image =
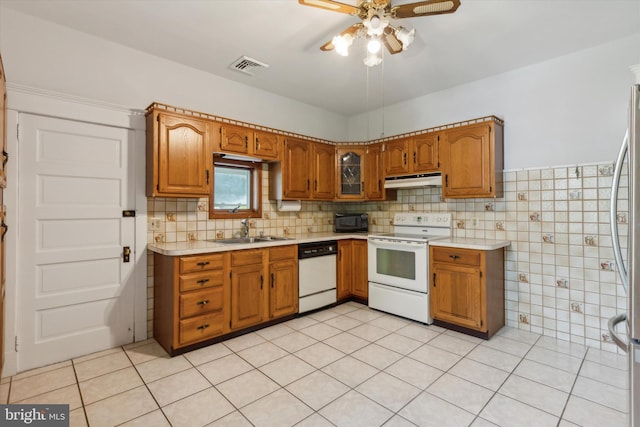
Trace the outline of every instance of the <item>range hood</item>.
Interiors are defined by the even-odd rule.
[[[436,173],[422,174],[394,177],[387,177],[385,180],[385,188],[401,188],[399,189],[408,188],[418,188],[427,187],[442,186],[442,181],[441,172]]]
[[[261,163],[264,161],[260,158],[247,155],[243,155],[230,153],[214,152],[214,160],[224,159],[231,160],[235,160],[249,162],[257,163]]]

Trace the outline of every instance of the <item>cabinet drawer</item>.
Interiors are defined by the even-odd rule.
[[[193,256],[185,257],[181,257],[179,261],[180,267],[179,269],[181,274],[188,273],[210,270],[223,269],[223,256],[222,252],[217,254],[212,254]]]
[[[231,251],[231,266],[235,267],[247,265],[262,264],[263,250],[259,249],[249,249],[251,250]]]
[[[473,266],[480,266],[481,260],[481,252],[479,251],[465,249],[449,248],[438,247],[433,249],[433,261],[435,262],[452,263]]]
[[[223,305],[223,287],[221,286],[216,287],[200,291],[183,294],[179,296],[179,302],[180,318],[188,317],[216,310],[221,309]]]
[[[273,247],[269,249],[269,260],[272,261],[288,259],[297,259],[297,245],[289,245],[283,246]]]
[[[224,318],[222,310],[220,311],[180,321],[179,326],[179,344],[182,345],[203,340],[214,337],[223,333],[224,327],[223,329]]]
[[[222,286],[224,274],[223,270],[215,270],[213,271],[208,271],[203,273],[186,275],[181,275],[179,278],[179,289],[181,292],[194,290],[217,286]]]

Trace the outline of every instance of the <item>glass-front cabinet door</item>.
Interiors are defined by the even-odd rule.
[[[338,186],[337,197],[340,199],[356,199],[360,200],[364,198],[365,187],[364,172],[364,164],[365,148],[360,148],[350,147],[348,148],[339,148],[337,151],[337,180]]]

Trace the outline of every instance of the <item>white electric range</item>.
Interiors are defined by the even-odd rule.
[[[368,236],[368,269],[369,291],[368,298],[370,307],[428,324],[432,323],[429,306],[429,260],[428,241],[452,236],[452,215],[448,213],[430,213],[408,212],[394,214],[393,233],[385,234],[372,234]]]

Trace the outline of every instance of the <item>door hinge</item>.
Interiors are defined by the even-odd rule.
[[[232,271],[230,271],[229,273],[229,277],[231,280],[232,276]]]
[[[436,287],[436,273],[433,273],[433,286]]]
[[[480,271],[480,272],[480,276],[482,279],[483,275],[482,271]]]
[[[209,184],[210,174],[209,170],[207,168],[206,173],[206,184]]]
[[[19,143],[20,141],[20,124],[18,123],[16,127],[16,137],[18,141]]]
[[[134,210],[123,210],[122,213],[122,217],[135,217],[136,215],[136,211]]]
[[[18,336],[15,336],[14,345],[14,351],[17,352],[18,352],[19,345],[18,344]]]

